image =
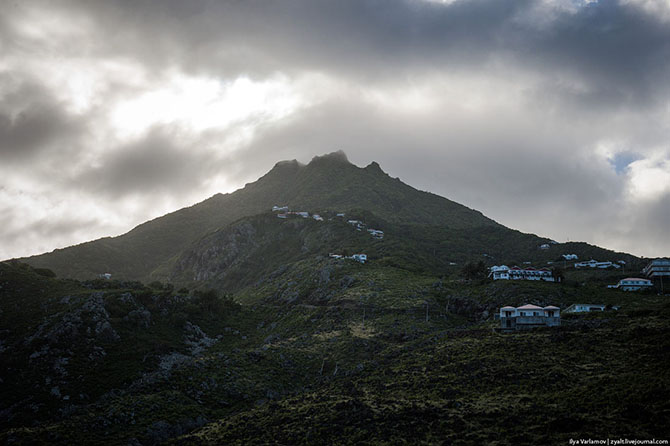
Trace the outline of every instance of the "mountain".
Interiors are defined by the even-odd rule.
[[[467,262],[555,264],[564,252],[579,255],[580,259],[627,260],[626,269],[637,268],[641,259],[582,243],[558,244],[547,239],[509,229],[464,206],[407,185],[386,175],[375,162],[363,169],[349,163],[342,152],[314,158],[308,165],[283,161],[253,184],[143,224],[121,237],[103,239],[46,254],[20,261],[0,262],[0,444],[79,444],[124,445],[191,444],[565,444],[575,438],[601,438],[623,434],[630,438],[667,438],[670,419],[668,362],[670,306],[659,282],[654,290],[632,293],[606,287],[627,276],[621,269],[599,270],[565,268],[563,282],[487,280],[482,274],[465,280]],[[601,303],[608,309],[598,313],[562,315],[561,326],[507,334],[496,331],[501,322],[494,317],[502,305],[555,305],[562,309],[579,302]],[[321,215],[323,221],[294,214],[278,219],[273,204]],[[329,255],[367,253],[367,264]],[[384,238],[372,237],[368,228],[384,230]],[[112,280],[94,278],[99,272],[112,272]],[[363,221],[360,228],[347,220]]]
[[[294,160],[278,162],[267,174],[233,193],[216,195],[202,202],[144,223],[122,236],[97,240],[21,260],[35,267],[52,269],[58,276],[82,279],[92,278],[101,273],[111,273],[116,279],[149,281],[155,280],[191,281],[184,273],[188,256],[195,260],[198,250],[211,249],[206,240],[215,241],[230,224],[238,224],[241,219],[267,214],[273,205],[289,205],[292,210],[333,215],[337,212],[345,212],[348,218],[363,219],[367,224],[386,232],[384,249],[379,252],[389,262],[413,268],[436,270],[473,259],[487,259],[491,261],[550,261],[559,256],[557,248],[548,253],[538,251],[538,246],[550,240],[508,229],[477,211],[434,194],[417,190],[384,172],[375,161],[362,169],[349,162],[345,154],[341,151],[315,157],[307,166]],[[604,260],[620,259],[623,255],[589,246],[586,250]],[[325,254],[346,244],[341,238],[310,252],[314,254]],[[277,233],[274,237],[266,237],[266,243],[285,236]],[[373,249],[367,243],[359,248]],[[577,255],[586,251],[578,249]]]

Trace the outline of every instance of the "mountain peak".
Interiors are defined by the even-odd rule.
[[[344,151],[340,150],[333,152],[320,156],[316,156],[310,161],[309,165],[316,163],[323,162],[321,161],[337,162],[346,164],[350,164],[350,163]]]
[[[378,172],[385,173],[381,168],[381,167],[376,161],[372,161],[370,164],[365,167],[365,171],[366,170],[370,172]]]
[[[291,160],[285,160],[277,162],[274,167],[277,168],[277,167],[281,168],[286,167],[293,167],[293,168],[302,166],[302,163],[299,162],[295,159]]]

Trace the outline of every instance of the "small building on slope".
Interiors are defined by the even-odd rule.
[[[622,279],[617,283],[616,288],[625,291],[638,291],[644,289],[650,289],[653,285],[652,281],[648,279],[638,278],[626,278]]]
[[[670,276],[670,259],[666,258],[659,258],[651,261],[642,271],[648,278],[653,278],[665,276]]]
[[[591,312],[595,312],[604,311],[607,305],[604,304],[572,304],[563,311],[563,313],[574,313]]]
[[[523,268],[516,266],[510,268],[505,265],[491,267],[489,275],[494,280],[521,280],[544,281],[555,282],[557,279],[551,269],[546,268],[535,269],[531,266]]]
[[[540,327],[547,327],[560,326],[560,308],[555,306],[550,306],[542,307],[530,304],[527,304],[519,307],[505,306],[500,309],[501,330],[506,331],[514,331],[530,329]]]

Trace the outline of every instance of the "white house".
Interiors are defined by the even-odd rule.
[[[563,313],[574,313],[585,312],[604,311],[607,305],[603,304],[574,304],[563,310]]]
[[[367,255],[365,254],[354,254],[351,258],[361,263],[365,263],[367,260]]]
[[[547,281],[555,281],[553,276],[552,271],[547,268],[538,269],[531,267],[522,268],[515,266],[509,269],[509,278],[512,280],[524,280]]]
[[[501,328],[504,330],[520,330],[546,326],[560,326],[560,308],[555,306],[550,306],[542,307],[530,304],[527,304],[519,307],[506,306],[501,308],[499,313],[501,322]]]
[[[379,239],[383,239],[384,235],[384,232],[380,230],[374,229],[369,229],[367,230],[374,238]]]
[[[550,249],[550,245],[548,244],[541,244],[539,248],[543,250],[545,250]]]
[[[273,212],[285,212],[289,210],[288,206],[278,206],[274,205],[272,209]]]
[[[102,279],[109,280],[111,279],[112,275],[111,273],[102,273],[101,275],[100,273],[98,277]]]
[[[489,277],[491,277],[495,280],[510,280],[509,271],[509,267],[505,265],[501,265],[499,266],[492,266],[490,269]]]
[[[563,254],[562,257],[566,260],[577,260],[578,258],[579,257],[575,254]]]
[[[670,276],[670,258],[660,258],[651,261],[642,271],[646,276],[652,278],[664,276]]]
[[[537,268],[529,267],[521,268],[517,266],[510,268],[505,265],[491,266],[489,276],[496,280],[524,280],[547,281],[553,282],[556,281],[551,270],[547,268],[535,269]]]
[[[652,280],[647,279],[639,278],[626,278],[621,280],[620,280],[615,287],[624,291],[637,291],[643,289],[648,289],[653,286]]]
[[[587,267],[593,268],[606,269],[611,267],[619,269],[620,265],[617,264],[610,261],[600,262],[592,259],[588,261],[575,263],[574,266],[577,269]]]
[[[301,216],[303,218],[309,218],[309,212],[303,211],[298,211],[300,212],[295,212],[295,214]]]
[[[311,217],[315,220],[317,221],[321,221],[325,220],[320,216],[321,215],[315,214]]]
[[[337,212],[336,217],[345,217],[345,213],[338,213]]]

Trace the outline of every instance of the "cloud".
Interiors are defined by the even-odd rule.
[[[289,0],[281,2],[149,2],[70,3],[69,10],[85,15],[99,26],[93,49],[94,54],[106,57],[131,57],[143,60],[147,66],[162,67],[176,63],[186,71],[234,77],[241,74],[263,78],[275,72],[323,71],[363,82],[382,82],[411,76],[418,71],[433,70],[459,71],[473,69],[494,69],[500,65],[513,65],[544,74],[562,84],[576,87],[588,100],[620,103],[653,101],[660,87],[667,96],[666,78],[670,64],[670,29],[657,13],[637,2],[603,0],[572,8],[561,7],[559,2],[519,0],[476,0],[442,3],[413,0],[386,2],[375,0]]]
[[[308,159],[341,148],[359,165],[376,160],[392,175],[475,208],[509,226],[554,237],[585,240],[646,255],[666,254],[670,243],[654,225],[667,212],[668,134],[670,127],[670,8],[663,2],[644,0],[563,1],[555,0],[370,0],[128,1],[87,1],[8,3],[0,11],[0,169],[3,180],[0,203],[6,221],[21,221],[32,238],[24,242],[9,242],[21,225],[7,225],[0,234],[6,255],[24,254],[104,235],[121,233],[142,221],[256,179],[281,159]],[[636,233],[634,227],[650,228],[643,236]]]
[[[170,128],[154,127],[146,134],[134,141],[104,153],[101,159],[97,160],[97,165],[72,178],[71,188],[75,188],[108,198],[114,199],[132,195],[144,195],[148,196],[166,194],[180,195],[199,188],[215,173],[220,161],[215,153],[203,151],[189,145],[191,141],[183,141],[178,133]]]
[[[352,161],[362,166],[376,159],[387,172],[420,189],[431,191],[485,212],[489,216],[508,226],[561,240],[585,240],[615,249],[626,249],[637,254],[661,255],[667,247],[660,232],[649,232],[655,243],[641,243],[635,228],[648,217],[653,220],[668,202],[653,191],[664,192],[665,164],[636,161],[631,164],[629,175],[619,175],[611,168],[611,157],[595,150],[602,138],[602,127],[608,127],[609,117],[577,127],[570,118],[557,120],[550,111],[530,115],[503,102],[494,107],[491,103],[485,110],[454,107],[448,99],[434,100],[424,115],[380,107],[377,103],[348,93],[344,99],[324,103],[261,129],[252,144],[243,152],[249,166],[252,159],[296,158],[306,162],[313,153],[344,149]],[[650,181],[656,178],[655,187],[642,186],[632,191],[638,179]],[[650,198],[647,206],[640,206],[640,191]],[[630,239],[622,238],[621,233],[631,235]]]
[[[83,131],[81,123],[67,112],[62,104],[53,97],[48,90],[35,83],[17,79],[13,76],[7,75],[0,75],[0,159],[5,163],[21,161],[27,162],[49,150],[61,150],[72,142],[71,136]]]

